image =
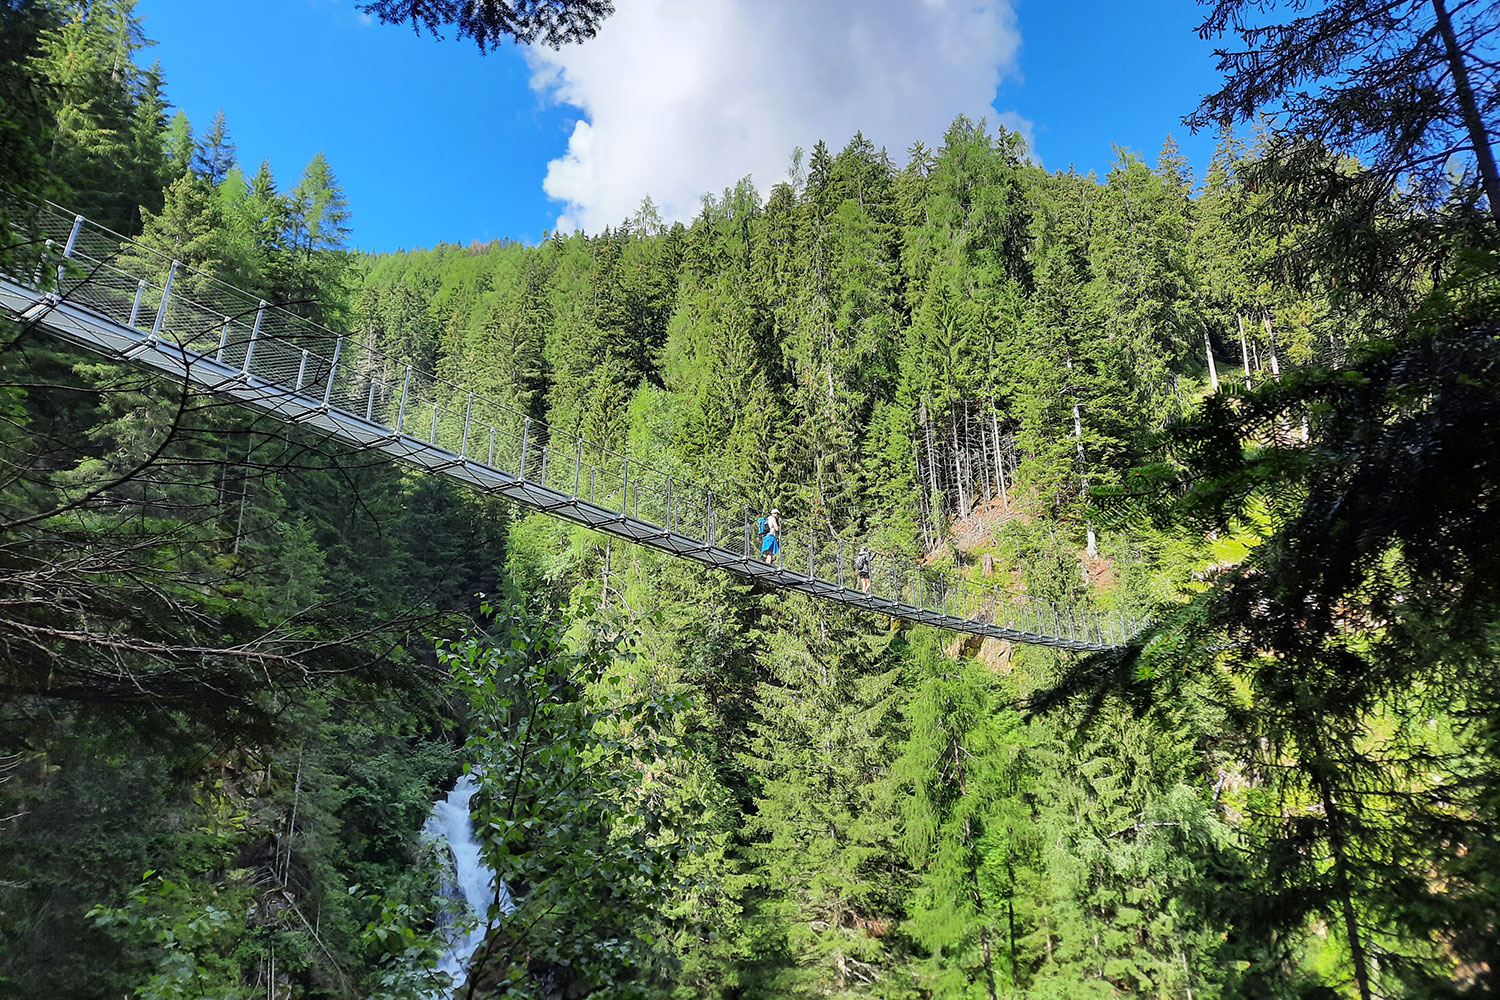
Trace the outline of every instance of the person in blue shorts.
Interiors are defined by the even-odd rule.
[[[781,532],[780,517],[779,509],[773,508],[764,520],[765,526],[765,532],[762,539],[761,552],[765,562],[774,565],[780,551],[779,537]]]

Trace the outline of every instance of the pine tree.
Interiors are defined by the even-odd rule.
[[[179,109],[171,119],[166,128],[162,141],[168,169],[173,178],[191,172],[195,147],[194,135],[191,124],[185,111]]]
[[[324,155],[319,151],[307,164],[299,181],[286,195],[284,203],[282,250],[272,261],[273,289],[276,298],[318,322],[335,323],[345,307],[340,279],[348,264],[346,253],[351,213],[345,196],[338,184]]]
[[[161,65],[158,61],[142,74],[139,91],[131,115],[131,161],[138,173],[130,188],[139,194],[142,210],[159,211],[162,204],[162,191],[171,179],[163,142],[167,127]]]
[[[134,0],[102,0],[82,6],[68,4],[69,18],[43,32],[37,66],[49,85],[55,123],[47,167],[67,189],[70,206],[123,233],[138,231],[141,172],[134,161],[131,134],[132,107],[141,71],[133,64],[134,55],[148,44],[142,32],[140,19],[133,12]]]
[[[52,182],[46,171],[46,152],[51,145],[52,117],[48,112],[40,68],[32,57],[38,46],[44,29],[47,10],[38,3],[0,5],[0,228],[8,227],[15,205],[29,205],[47,194]]]
[[[1033,866],[1038,839],[1027,802],[1031,791],[1027,744],[1011,689],[973,660],[952,662],[925,643],[914,650],[913,693],[904,710],[907,726],[905,745],[891,772],[901,802],[903,847],[917,877],[904,927],[928,955],[921,965],[924,985],[934,997],[998,996],[1015,992],[1034,959],[1028,952],[1024,901],[1018,905],[1023,869]]]
[[[159,253],[130,258],[141,273],[153,275],[156,281],[164,281],[169,262],[174,259],[207,275],[214,275],[226,267],[226,256],[222,217],[204,182],[192,175],[182,175],[166,189],[164,206],[160,214],[145,213],[140,242]],[[190,285],[196,280],[183,275]]]
[[[211,186],[217,186],[237,164],[235,147],[229,136],[224,110],[220,108],[216,113],[209,127],[195,143],[192,161],[193,169]]]
[[[1092,232],[1091,263],[1108,335],[1119,342],[1136,412],[1170,415],[1178,408],[1177,374],[1186,369],[1202,370],[1196,362],[1199,326],[1192,314],[1193,279],[1187,263],[1189,229],[1186,217],[1186,196],[1177,177],[1154,174],[1139,158],[1124,152],[1108,176]]]
[[[1145,497],[1157,483],[1173,498],[1156,506],[1158,523],[1176,530],[1254,531],[1250,550],[1170,619],[1185,631],[1149,655],[1139,643],[1117,662],[1149,688],[1182,690],[1169,674],[1213,684],[1222,671],[1245,688],[1246,763],[1265,783],[1247,805],[1255,818],[1246,834],[1250,872],[1241,897],[1247,932],[1272,961],[1251,971],[1274,983],[1287,972],[1275,964],[1277,942],[1322,919],[1339,944],[1327,976],[1352,981],[1361,998],[1382,994],[1398,980],[1418,990],[1443,990],[1457,960],[1488,961],[1495,944],[1485,935],[1448,936],[1494,903],[1445,844],[1476,842],[1467,825],[1490,823],[1488,808],[1475,802],[1457,808],[1420,790],[1491,788],[1489,724],[1470,726],[1494,692],[1488,677],[1475,683],[1471,666],[1488,660],[1494,604],[1485,509],[1493,490],[1480,422],[1493,418],[1493,368],[1494,340],[1489,319],[1493,277],[1477,272],[1463,280],[1468,294],[1436,299],[1406,340],[1367,349],[1343,369],[1309,368],[1267,383],[1233,406],[1217,395],[1168,436],[1179,467],[1140,473],[1134,494]],[[1422,727],[1442,713],[1431,699],[1464,703],[1451,738]],[[1275,431],[1306,414],[1308,439]],[[1462,955],[1432,947],[1437,940],[1464,941]],[[1058,687],[1067,691],[1079,678],[1074,671]]]
[[[799,597],[781,601],[779,631],[769,636],[765,679],[758,688],[756,734],[745,762],[758,779],[759,795],[748,827],[756,836],[755,854],[765,881],[761,896],[754,900],[749,916],[764,943],[757,968],[747,971],[746,996],[847,995],[880,981],[902,872],[894,863],[895,815],[881,793],[881,781],[891,756],[897,666],[885,655],[889,638],[860,636],[834,623],[819,623],[820,613]]]

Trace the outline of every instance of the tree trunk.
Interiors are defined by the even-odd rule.
[[[1245,333],[1243,316],[1237,314],[1238,325],[1242,351],[1242,357],[1244,368],[1245,384],[1248,389],[1252,386],[1252,372],[1248,345]]]
[[[956,407],[950,413],[950,437],[954,451],[954,467],[956,482],[956,490],[959,516],[967,516],[969,512],[964,480],[961,453],[956,428]]]
[[[934,454],[934,439],[930,415],[924,403],[922,411],[922,417],[927,455],[927,471],[931,496],[940,496],[937,478],[937,466]],[[939,513],[933,511],[934,527]]]
[[[1263,312],[1263,326],[1268,342],[1269,361],[1273,377],[1278,381],[1280,380],[1280,371],[1276,351],[1273,328],[1269,313]]]
[[[923,552],[931,549],[929,525],[931,520],[929,501],[929,495],[921,489],[922,471],[919,450],[916,441],[912,441],[913,449],[914,466],[917,471],[917,490],[921,533],[922,533]]]
[[[1449,67],[1453,77],[1456,95],[1475,152],[1483,188],[1487,197],[1492,217],[1500,226],[1500,177],[1489,141],[1489,134],[1476,102],[1463,53],[1459,46],[1449,13],[1443,0],[1431,0],[1438,27],[1444,41]]]
[[[300,751],[294,785],[294,799],[289,822],[287,838],[286,860],[281,875],[281,885],[284,889],[288,884],[290,867],[293,851],[297,813],[300,800],[300,789],[302,766],[303,760]]]
[[[240,494],[232,554],[239,555],[244,532],[244,520],[250,482],[248,472],[251,458],[254,450],[253,435],[247,435],[246,457],[239,482]]]
[[[1212,390],[1216,392],[1219,387],[1219,383],[1215,361],[1212,351],[1211,343],[1207,327],[1204,328],[1204,338],[1205,348]]]
[[[1008,511],[1009,505],[1004,465],[1005,461],[998,426],[998,416],[992,405],[991,421],[995,444],[995,456],[999,487],[1002,503]]]

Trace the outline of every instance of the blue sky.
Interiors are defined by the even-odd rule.
[[[1167,132],[1176,136],[1196,168],[1207,162],[1213,138],[1189,135],[1179,121],[1217,81],[1210,45],[1193,34],[1201,9],[1187,0],[1136,3],[955,0],[626,0],[596,40],[556,54],[505,49],[483,57],[467,42],[417,37],[409,28],[372,24],[348,0],[138,0],[147,35],[160,44],[143,57],[161,59],[170,100],[201,129],[221,106],[247,169],[268,157],[282,186],[290,186],[314,152],[324,151],[352,203],[355,244],[369,251],[507,237],[532,241],[553,227],[595,229],[623,218],[648,192],[669,216],[690,216],[699,196],[751,173],[762,190],[781,178],[792,147],[824,138],[836,149],[859,127],[902,162],[910,141],[934,142],[955,113],[981,114],[1023,129],[1046,167],[1107,171],[1117,143],[1154,159]]]

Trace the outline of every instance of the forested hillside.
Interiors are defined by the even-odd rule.
[[[467,766],[479,773],[478,834],[517,905],[494,913],[464,997],[1441,997],[1489,995],[1499,951],[1493,518],[1496,475],[1495,221],[1471,177],[1440,191],[1396,182],[1307,138],[1227,130],[1201,178],[1168,139],[1153,163],[1123,149],[1104,178],[1035,165],[1017,133],[958,117],[936,147],[887,152],[858,135],[790,152],[786,180],[708,195],[692,223],[666,225],[650,203],[607,232],[367,255],[349,249],[356,214],[320,153],[290,186],[239,163],[228,122],[169,117],[164,69],[146,67],[132,0],[0,2],[0,213],[16,235],[0,271],[21,257],[29,205],[48,197],[181,260],[547,422],[710,484],[732,482],[800,527],[1040,600],[1158,621],[1126,649],[1088,657],[939,632],[771,591],[512,506],[62,346],[18,317],[1,318],[0,644],[0,995],[46,997],[430,997],[442,908],[437,859],[417,835],[431,800]]]

